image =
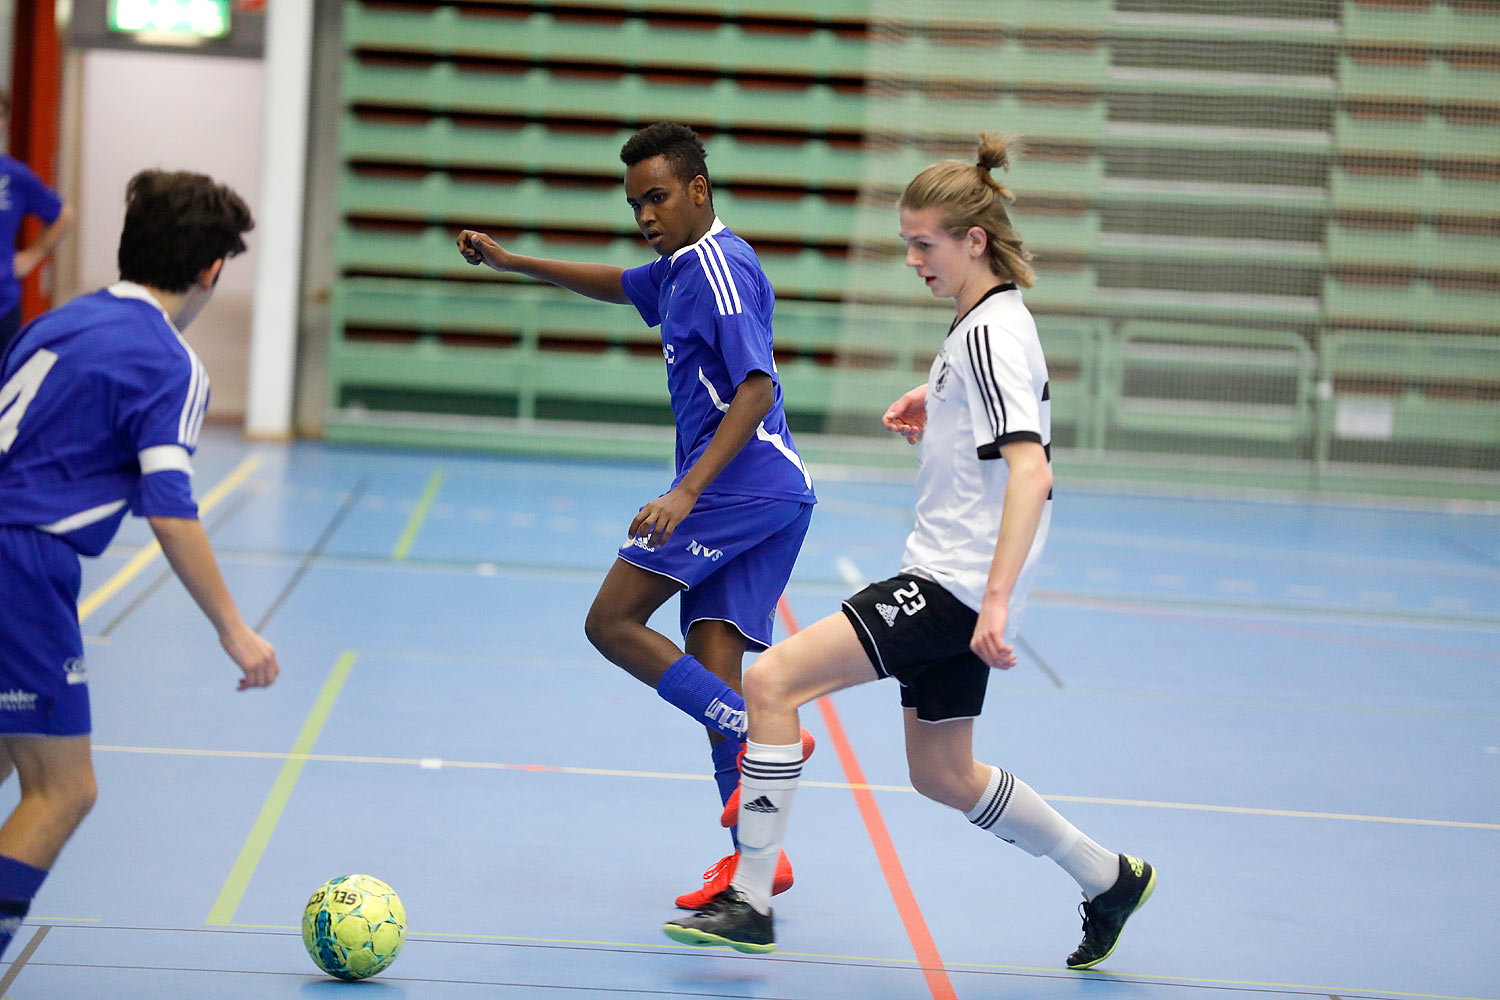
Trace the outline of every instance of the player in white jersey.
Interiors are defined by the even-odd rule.
[[[239,195],[203,175],[150,170],[136,175],[127,186],[125,220],[118,251],[121,282],[48,312],[25,327],[0,358],[0,780],[17,772],[21,799],[0,828],[0,954],[14,934],[48,872],[96,799],[87,675],[79,618],[80,555],[98,555],[108,546],[127,510],[146,517],[171,567],[214,626],[225,650],[242,672],[239,690],[270,685],[280,671],[273,648],[244,622],[226,588],[191,496],[191,460],[208,397],[207,373],[180,334],[209,300],[226,259],[246,249],[242,236],[254,223]]]
[[[1050,392],[1043,352],[1020,290],[1036,278],[1003,206],[1013,196],[989,172],[1008,163],[1005,138],[983,133],[977,166],[949,160],[927,168],[909,184],[900,201],[900,233],[907,245],[906,260],[937,297],[954,299],[957,313],[925,383],[891,405],[882,422],[920,446],[916,517],[897,577],[871,585],[845,602],[842,610],[767,650],[743,675],[750,726],[737,811],[742,858],[731,884],[696,915],[664,924],[668,937],[687,944],[724,945],[752,954],[775,949],[768,889],[802,766],[796,711],[802,704],[843,688],[890,676],[900,681],[910,778],[919,793],[964,813],[972,823],[1029,853],[1054,859],[1083,889],[1084,940],[1065,962],[1072,969],[1091,968],[1112,953],[1125,923],[1155,889],[1155,871],[1144,860],[1102,849],[1012,774],[972,758],[972,720],[980,714],[990,670],[1015,665],[1014,636],[1051,519]]]

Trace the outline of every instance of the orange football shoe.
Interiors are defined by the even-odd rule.
[[[681,895],[674,901],[677,907],[687,910],[699,911],[718,893],[729,887],[737,867],[738,851],[722,858],[703,873],[704,883],[701,889]],[[784,850],[779,856],[772,886],[772,895],[778,895],[789,889],[793,883],[793,871]]]

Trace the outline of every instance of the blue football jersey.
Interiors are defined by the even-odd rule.
[[[198,517],[191,493],[191,462],[210,392],[206,371],[155,299],[140,285],[122,282],[47,313],[25,327],[0,360],[0,524],[29,526],[61,537],[82,555],[98,555],[109,545],[127,509],[140,516]]]
[[[649,326],[660,326],[671,402],[676,428],[676,484],[704,452],[739,386],[754,371],[770,374],[774,384],[774,404],[751,439],[704,492],[816,502],[812,482],[788,430],[772,346],[773,291],[752,248],[716,219],[707,234],[697,242],[644,266],[625,270],[622,287]]]
[[[35,215],[48,225],[54,222],[62,209],[62,199],[24,164],[10,156],[0,154],[0,316],[7,314],[20,303],[21,289],[13,271],[13,260],[17,234],[26,215]]]

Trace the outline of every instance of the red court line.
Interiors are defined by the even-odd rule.
[[[854,785],[853,794],[889,889],[934,1000],[957,1000],[955,992],[901,865],[895,848],[867,782],[831,699],[825,695],[816,701],[849,785]],[[794,634],[801,629],[784,595],[777,604],[789,634]]]

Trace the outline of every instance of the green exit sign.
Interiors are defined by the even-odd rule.
[[[111,30],[151,37],[187,40],[220,38],[228,34],[230,23],[230,0],[111,0],[109,7],[109,26]]]

